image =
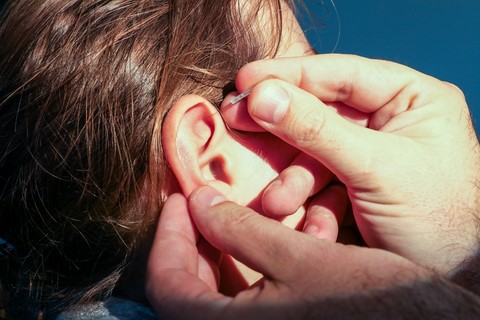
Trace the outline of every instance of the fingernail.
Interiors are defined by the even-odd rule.
[[[266,190],[269,190],[278,188],[282,187],[283,183],[283,182],[280,178],[276,178],[278,179],[273,180],[268,186]]]
[[[195,197],[196,199],[202,206],[209,207],[213,206],[219,203],[227,201],[227,199],[220,193],[216,190],[210,187],[204,186],[198,190],[198,191]]]
[[[257,107],[253,111],[253,116],[268,123],[277,123],[283,118],[286,113],[290,103],[290,97],[288,93],[284,90],[278,86],[274,85],[268,86],[258,93],[257,98],[258,103]]]

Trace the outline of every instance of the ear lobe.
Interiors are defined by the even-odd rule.
[[[189,95],[181,98],[174,104],[164,119],[162,129],[162,143],[165,156],[185,195],[188,196],[193,190],[199,186],[208,184],[224,194],[229,194],[231,181],[228,168],[229,160],[224,151],[228,144],[229,137],[224,123],[217,109],[202,97],[195,95]]]

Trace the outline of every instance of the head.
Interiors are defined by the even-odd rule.
[[[19,269],[34,292],[44,296],[100,298],[110,293],[148,249],[156,221],[164,200],[170,193],[180,191],[187,195],[197,186],[209,183],[235,201],[260,209],[257,199],[268,182],[291,161],[297,151],[268,135],[235,135],[228,130],[216,108],[230,88],[237,70],[250,61],[282,55],[303,55],[309,48],[290,10],[291,4],[283,1],[155,0],[130,1],[68,0],[15,0],[8,4],[2,18],[0,33],[0,158],[0,236],[16,247]],[[282,149],[282,157],[272,155]]]

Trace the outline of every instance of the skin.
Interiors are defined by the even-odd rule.
[[[394,101],[399,98],[408,98],[405,103],[411,107],[400,112],[390,112],[369,115],[370,127],[375,119],[386,119],[378,129],[366,128],[341,117],[342,112],[322,104],[318,98],[292,84],[278,80],[269,80],[256,86],[249,101],[248,110],[261,125],[322,160],[346,185],[352,202],[359,201],[366,212],[355,211],[355,218],[360,221],[365,213],[369,218],[381,213],[381,219],[371,221],[384,223],[385,233],[373,228],[379,238],[389,239],[392,234],[388,231],[403,223],[409,223],[411,228],[398,228],[394,234],[397,246],[408,242],[412,258],[441,269],[437,261],[452,261],[457,252],[465,262],[476,247],[476,225],[470,223],[471,210],[443,210],[439,217],[428,207],[449,200],[455,204],[476,205],[476,190],[469,182],[477,177],[478,143],[472,131],[463,98],[454,87],[395,64],[347,56],[319,56],[297,59],[296,64],[283,60],[253,63],[254,70],[260,70],[258,64],[283,63],[301,70],[314,70],[317,94],[327,100],[340,99],[337,109],[348,105],[382,110],[380,101]],[[480,312],[478,297],[464,290],[445,278],[398,255],[382,250],[334,243],[292,230],[249,209],[228,201],[217,191],[209,187],[201,187],[194,191],[188,201],[183,195],[174,195],[169,199],[161,216],[148,264],[146,292],[149,300],[159,315],[171,318],[213,318],[234,319],[245,317],[293,319],[326,316],[338,318],[434,318],[440,316],[447,318],[476,318]],[[265,276],[259,284],[246,289],[232,298],[218,292],[218,257],[205,249],[203,239],[219,250],[231,255]],[[426,179],[417,184],[422,175],[414,168],[428,166],[437,175],[444,169],[456,198],[448,196]],[[268,87],[281,88],[288,92],[286,111],[271,121],[272,112],[262,113],[257,108],[267,108],[272,101]],[[471,290],[478,286],[478,268],[467,269],[474,264],[462,263],[469,275],[468,282],[455,280]],[[390,156],[391,161],[368,166],[375,157],[375,147],[385,155],[397,154],[401,162]],[[432,251],[424,250],[425,237],[412,226],[422,227],[437,242],[429,242]],[[304,125],[306,114],[325,124],[317,130]],[[453,222],[445,230],[435,219],[447,219]],[[441,251],[455,233],[457,237],[445,253]],[[162,254],[173,246],[179,249],[169,255]],[[426,253],[427,260],[414,256],[420,251]],[[362,184],[361,192],[355,197],[356,183]],[[362,228],[363,235],[367,240],[371,230]],[[378,96],[372,95],[372,87],[379,87]],[[455,243],[461,243],[462,250],[455,252]],[[415,183],[403,184],[410,175]],[[407,144],[405,148],[398,149],[398,142]],[[351,84],[350,90],[345,91],[345,83]],[[301,79],[289,73],[289,79]],[[314,197],[321,197],[328,188]],[[306,69],[305,63],[315,64]],[[339,74],[332,78],[333,69]]]
[[[332,316],[336,318],[368,317],[372,318],[435,317],[439,309],[446,318],[472,318],[480,312],[478,298],[445,279],[431,273],[430,268],[448,276],[477,252],[478,177],[479,147],[463,96],[457,88],[397,64],[348,56],[328,55],[310,57],[267,60],[246,65],[238,74],[237,87],[241,91],[254,87],[243,112],[232,108],[224,115],[230,125],[237,129],[270,132],[308,155],[301,154],[262,195],[262,207],[271,216],[284,216],[289,211],[280,209],[287,199],[299,207],[310,195],[324,207],[325,194],[330,188],[320,191],[322,184],[316,173],[327,168],[346,186],[358,226],[369,246],[387,249],[397,254],[378,249],[348,246],[319,239],[326,233],[313,205],[307,211],[308,235],[292,230],[249,209],[231,202],[211,187],[199,187],[187,199],[179,193],[170,197],[161,215],[148,266],[146,294],[158,314],[170,318],[190,318],[223,319],[280,317],[286,319]],[[218,292],[219,256],[205,245],[205,240],[220,251],[224,251],[265,276],[258,284],[246,289],[232,298]],[[174,246],[179,249],[171,255],[162,254]]]
[[[463,94],[454,86],[394,63],[340,55],[327,55],[255,62],[244,67],[238,74],[237,85],[241,90],[255,85],[248,102],[248,112],[258,125],[308,154],[333,172],[346,186],[357,224],[368,246],[382,248],[399,254],[424,266],[445,274],[455,273],[463,262],[476,254],[478,247],[479,178],[480,150]],[[316,191],[312,186],[316,178],[313,174],[302,188],[292,183],[296,172],[284,171],[280,176],[281,183],[272,184],[265,192],[263,207],[274,207],[265,200],[277,199],[275,205],[282,205],[285,194],[297,194],[297,203]],[[226,118],[231,126],[236,127],[236,118]],[[277,80],[260,81],[273,75]]]
[[[282,9],[282,32],[279,46],[275,59],[279,58],[300,57],[314,54],[315,50],[311,46],[291,9],[285,5]],[[331,182],[333,176],[330,171],[315,161],[315,165],[309,165],[314,159],[296,149],[296,158],[280,171],[286,171],[298,169],[295,173],[303,173],[296,175],[296,180],[292,182],[292,188],[296,185],[303,188],[307,183],[313,189],[318,191]],[[295,201],[292,205],[287,201],[278,206],[278,210],[273,210],[269,207],[262,207],[265,195],[257,192],[261,200],[255,209],[265,215],[280,220],[286,225],[292,228],[297,228],[304,218],[305,212],[304,205],[308,196],[303,197],[301,201]],[[232,108],[222,109],[222,115],[226,120],[235,119],[232,124],[241,131],[241,135],[250,132],[266,132],[254,122],[247,111],[248,98],[240,101]],[[338,232],[338,225],[337,220],[341,221],[345,210],[339,210],[338,214],[324,215],[326,227],[322,228],[325,232],[324,237],[335,242]],[[283,145],[272,149],[268,146],[274,140],[270,140],[257,150],[262,150],[256,154],[273,154],[276,159],[286,158],[290,145]],[[233,92],[226,96],[222,104],[221,109],[228,104],[239,92]],[[259,23],[267,25],[271,23],[267,19],[268,15],[259,14]],[[256,174],[262,174],[269,168],[261,168]],[[270,34],[263,34],[267,43],[270,39]],[[259,135],[254,135],[254,140],[258,140]],[[244,186],[242,193],[250,187]],[[269,27],[265,27],[260,30],[269,30]],[[283,150],[279,156],[278,150]],[[276,203],[276,199],[269,203]],[[310,178],[314,176],[314,181]],[[250,185],[253,180],[249,180]],[[286,199],[290,198],[289,194]],[[345,199],[344,195],[340,196]]]
[[[440,317],[444,319],[474,319],[480,312],[480,302],[478,297],[399,256],[382,250],[349,246],[320,239],[290,229],[249,209],[230,202],[215,189],[205,186],[195,190],[188,201],[182,194],[174,194],[168,200],[161,215],[148,266],[146,291],[148,299],[160,318],[179,319],[314,319],[324,318],[345,319],[428,319]],[[265,278],[257,284],[232,297],[220,293],[216,287],[218,272],[218,256],[202,249],[202,245],[197,228],[209,243],[264,274]],[[172,252],[172,245],[177,249]]]
[[[249,97],[221,112],[229,126],[244,131],[260,132],[267,130],[303,151],[269,186],[262,195],[262,213],[273,218],[282,218],[296,211],[310,197],[330,183],[333,171],[336,177],[346,185],[355,216],[355,221],[368,245],[393,251],[441,273],[452,275],[459,271],[464,260],[476,254],[478,233],[478,165],[480,161],[478,144],[463,94],[454,86],[398,65],[382,62],[373,62],[352,57],[344,63],[345,57],[330,56],[323,61],[320,57],[264,60],[250,64],[240,70],[236,83],[240,91],[254,88]],[[303,230],[331,240],[338,231],[335,222],[342,223],[344,213],[326,216],[324,221],[307,219]],[[283,100],[294,99],[284,119],[273,124],[262,120],[257,113],[273,114],[266,108],[282,95],[269,88],[284,88]],[[296,35],[294,55],[300,52],[300,46],[308,52],[308,44],[302,37],[293,23],[292,34]],[[319,142],[330,136],[342,146],[325,149]],[[314,119],[315,111],[325,107],[327,111]],[[397,78],[386,81],[391,73],[398,73]],[[339,158],[349,159],[344,163],[337,163]],[[335,80],[323,80],[334,74]],[[309,93],[293,89],[295,85]],[[392,133],[388,137],[377,132]],[[439,115],[432,120],[430,114]],[[320,131],[320,123],[325,124]]]
[[[205,99],[197,95],[187,95],[177,100],[162,121],[162,146],[170,168],[178,183],[179,187],[164,193],[180,192],[188,197],[194,189],[202,185],[209,185],[226,195],[229,200],[253,209],[262,215],[270,214],[262,208],[262,199],[263,191],[277,175],[291,165],[301,152],[277,137],[267,132],[234,132],[227,130],[219,111]],[[312,203],[312,219],[318,222],[313,227],[320,225],[324,232],[323,237],[332,241],[337,240],[338,224],[348,207],[346,192],[337,188],[330,191],[338,201],[332,202],[332,197],[328,195]],[[311,53],[312,49],[290,8],[284,4],[282,8],[282,33],[276,57],[289,57],[302,56]],[[223,261],[222,274],[230,274],[222,279],[238,279],[231,283],[222,283],[223,290],[232,294],[259,280],[262,275],[225,255]],[[273,217],[291,228],[303,229],[305,213],[309,205],[304,205],[304,201],[284,215]],[[325,185],[331,180],[331,175],[326,169],[320,170],[312,166],[314,175]],[[270,13],[259,12],[260,30],[270,30]],[[269,34],[259,34],[265,37],[265,41],[271,41]]]

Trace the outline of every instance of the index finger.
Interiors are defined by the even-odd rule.
[[[231,299],[220,294],[212,288],[197,275],[200,262],[196,245],[198,235],[188,213],[187,200],[181,194],[174,194],[169,197],[162,211],[148,261],[145,287],[145,291],[148,299],[158,314],[167,318],[177,318],[181,311],[182,318],[195,318],[200,310],[204,313],[206,318],[215,318],[216,314],[220,311],[220,307],[228,304]]]
[[[198,234],[193,222],[188,214],[188,210],[187,201],[183,195],[179,194],[174,194],[169,197],[162,210],[159,220],[149,259],[149,263],[153,269],[171,268],[180,269],[184,269],[192,272],[197,270],[197,262],[193,259],[184,259],[184,256],[193,256],[197,251],[196,245],[198,238]],[[170,251],[170,247],[181,251],[181,254],[175,255],[167,255],[164,253]]]
[[[368,113],[376,111],[390,101],[405,87],[414,79],[426,76],[412,69],[396,63],[380,60],[375,60],[352,55],[330,54],[291,58],[284,58],[261,60],[250,63],[241,68],[236,78],[236,86],[240,92],[247,90],[263,80],[275,78],[289,82],[309,92],[324,102],[342,102],[349,106]]]

